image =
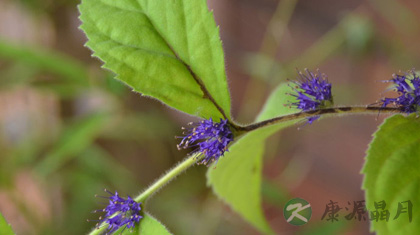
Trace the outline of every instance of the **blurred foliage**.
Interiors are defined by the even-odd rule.
[[[18,234],[84,234],[95,225],[84,221],[97,219],[100,215],[89,212],[102,207],[101,200],[94,197],[106,188],[127,193],[134,196],[154,179],[182,158],[186,152],[176,152],[174,136],[180,134],[180,126],[187,121],[177,121],[177,116],[163,105],[134,93],[113,78],[113,74],[100,68],[100,63],[88,57],[90,53],[83,45],[84,40],[78,29],[76,0],[23,0],[17,1],[7,0],[0,3],[15,6],[34,23],[35,31],[48,29],[52,36],[45,43],[29,37],[21,40],[1,35],[0,44],[0,210]],[[274,7],[268,13],[272,19],[268,22],[261,46],[255,50],[242,53],[236,60],[242,59],[241,73],[250,77],[245,86],[237,89],[231,86],[232,94],[240,94],[243,99],[235,108],[239,120],[252,120],[260,109],[265,97],[273,87],[288,78],[294,77],[296,68],[321,66],[325,63],[345,58],[352,68],[364,68],[365,64],[375,68],[386,67],[385,74],[412,67],[419,61],[419,49],[416,41],[419,35],[419,19],[409,4],[417,4],[412,1],[406,5],[397,0],[387,1],[371,0],[345,12],[330,12],[337,20],[318,36],[310,38],[311,44],[285,57],[282,53],[289,47],[296,46],[290,36],[295,15],[304,9],[305,2],[291,1],[270,2]],[[205,184],[205,167],[195,167],[169,185],[148,203],[148,210],[175,234],[256,234],[254,230],[217,200]],[[262,179],[262,194],[265,208],[281,211],[283,205],[292,195],[289,188],[280,184],[281,180],[298,183],[300,179],[281,172],[293,172],[304,167],[296,160],[296,164],[290,164],[275,175]],[[300,232],[306,234],[315,231],[320,234],[331,234],[352,228],[353,224],[335,224],[313,223],[313,227],[303,228]],[[279,148],[288,146],[279,144],[268,144],[266,159],[274,159]],[[25,30],[19,28],[23,15],[16,15],[13,19],[15,30]],[[274,135],[270,143],[280,143],[281,135]],[[0,6],[0,20],[6,15]],[[357,94],[364,88],[352,87]],[[42,19],[46,19],[52,24],[44,25]],[[278,226],[273,226],[277,233],[281,231]],[[223,4],[218,1],[210,1],[215,4]],[[225,43],[225,49],[229,47],[230,43]]]

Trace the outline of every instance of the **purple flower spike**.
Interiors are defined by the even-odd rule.
[[[185,149],[191,147],[196,147],[198,148],[192,152],[197,153],[198,152],[205,155],[204,159],[198,164],[207,164],[211,162],[217,161],[222,155],[223,157],[225,151],[227,151],[227,147],[229,143],[233,141],[233,134],[229,127],[227,120],[220,119],[220,122],[214,122],[211,118],[208,120],[204,120],[198,123],[188,123],[192,126],[184,133],[185,137],[177,137],[182,139],[180,143],[177,147],[180,149]]]
[[[103,223],[109,224],[104,234],[111,234],[119,229],[123,227],[126,228],[131,229],[139,222],[142,217],[140,214],[140,203],[135,202],[130,196],[127,196],[127,199],[120,197],[116,191],[114,194],[107,190],[104,190],[112,196],[104,197],[109,199],[109,203],[105,209],[94,211],[97,212],[105,212],[104,218],[100,217],[97,225],[97,229]]]
[[[415,73],[414,69],[403,75],[394,74],[392,79],[384,82],[393,82],[394,84],[395,91],[397,91],[399,95],[397,98],[385,98],[381,99],[382,107],[386,107],[390,104],[400,108],[402,112],[409,114],[414,112],[418,113],[420,110],[420,77]]]
[[[300,80],[292,82],[297,86],[291,88],[298,94],[290,94],[296,98],[298,102],[290,103],[291,107],[292,106],[302,110],[303,111],[308,111],[317,109],[327,107],[333,104],[333,99],[331,91],[331,84],[329,83],[325,74],[321,74],[318,69],[317,73],[313,73],[306,69],[305,70],[306,74],[299,72]],[[321,116],[307,117],[307,123],[311,124]]]

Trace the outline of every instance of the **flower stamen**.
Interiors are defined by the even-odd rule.
[[[329,83],[325,74],[321,74],[318,69],[317,73],[313,73],[306,69],[305,68],[306,75],[299,71],[299,75],[300,77],[298,81],[292,81],[296,86],[291,87],[298,95],[294,94],[286,93],[289,95],[296,97],[297,101],[289,104],[289,107],[295,107],[304,111],[314,110],[316,109],[330,107],[333,103],[333,99],[331,91],[331,84]],[[307,123],[311,124],[321,116],[315,116],[307,118]]]
[[[398,92],[399,96],[395,98],[382,98],[381,101],[382,107],[387,107],[388,105],[392,105],[396,107],[400,108],[401,112],[409,114],[414,112],[419,113],[420,109],[420,77],[415,73],[414,69],[413,69],[401,75],[397,74],[393,74],[393,78],[389,80],[383,82],[390,82],[394,83],[394,91]]]
[[[109,199],[109,203],[105,209],[93,211],[96,212],[104,212],[105,215],[99,217],[99,222],[95,225],[98,230],[103,222],[108,224],[107,230],[104,234],[111,234],[121,228],[126,229],[126,228],[131,229],[138,223],[142,217],[140,214],[140,203],[135,202],[130,196],[127,196],[127,199],[120,197],[117,192],[113,193],[105,189],[105,192],[109,193],[112,196],[104,197]],[[97,197],[102,197],[101,195]]]
[[[198,152],[205,157],[197,164],[203,164],[205,165],[211,162],[217,161],[224,153],[227,149],[228,144],[233,141],[233,134],[231,130],[227,121],[222,119],[218,123],[213,121],[211,118],[208,120],[204,120],[197,123],[189,123],[189,125],[193,125],[193,128],[186,132],[185,137],[177,137],[182,138],[181,143],[177,145],[178,149],[184,149],[199,146],[193,153],[197,153]]]

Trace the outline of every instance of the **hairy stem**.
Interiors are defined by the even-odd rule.
[[[138,196],[134,199],[137,202],[143,202],[150,196],[156,192],[168,183],[173,179],[193,165],[204,157],[204,155],[200,153],[195,153],[181,162],[176,166],[163,175]]]
[[[281,116],[244,126],[236,127],[238,132],[247,132],[255,130],[264,127],[284,122],[306,118],[316,116],[325,116],[353,114],[375,114],[379,115],[381,113],[396,113],[401,112],[400,108],[381,107],[361,106],[347,106],[343,107],[335,107],[313,110],[297,113]]]

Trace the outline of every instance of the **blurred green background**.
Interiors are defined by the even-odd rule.
[[[194,119],[164,106],[156,101],[137,94],[113,79],[113,74],[100,68],[102,62],[90,57],[91,52],[82,45],[87,40],[79,28],[77,0],[1,0],[0,5],[0,210],[18,234],[85,234],[96,224],[86,219],[95,220],[99,215],[90,212],[101,208],[106,201],[94,197],[95,194],[104,195],[103,188],[135,196],[156,178],[188,154],[175,148],[178,141],[173,137],[181,135],[181,126]],[[239,122],[247,123],[252,121],[272,89],[279,83],[296,78],[296,68],[321,69],[333,84],[336,105],[371,104],[378,100],[386,86],[379,81],[389,79],[392,73],[417,67],[420,57],[420,32],[419,1],[375,0],[328,1],[264,0],[208,0],[209,7],[214,10],[216,22],[220,25],[233,104],[233,114]],[[337,201],[344,207],[350,202],[364,199],[359,172],[363,163],[364,154],[372,134],[384,118],[371,116],[360,116],[323,120],[300,129],[292,127],[270,138],[265,160],[263,196],[266,215],[270,223],[278,234],[369,234],[368,221],[347,221],[342,217],[350,212],[343,211],[340,223],[326,223],[320,219],[329,200]],[[147,205],[147,210],[166,225],[173,234],[259,234],[214,196],[206,185],[204,165],[189,170],[157,194]],[[302,197],[311,203],[313,212],[312,219],[307,225],[296,227],[285,223],[282,213],[284,203],[294,197]]]

